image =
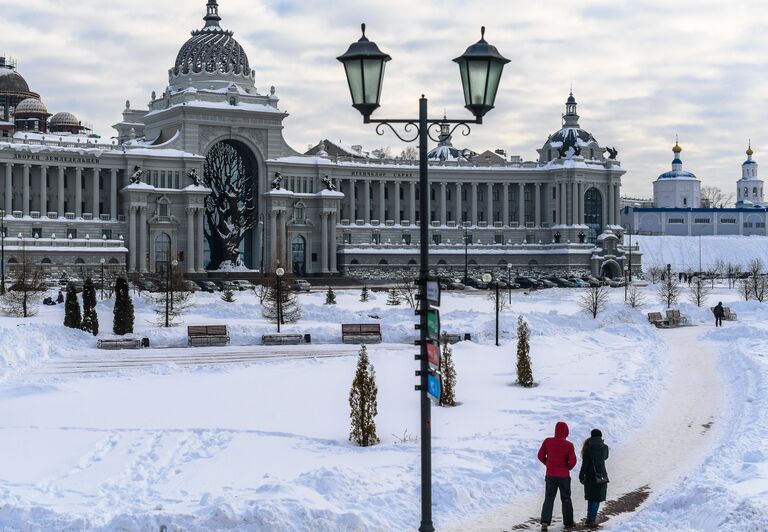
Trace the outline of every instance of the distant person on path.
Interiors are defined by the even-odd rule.
[[[545,500],[542,508],[541,519],[541,530],[546,531],[551,523],[554,503],[555,498],[559,489],[562,504],[563,522],[565,528],[570,528],[574,526],[573,513],[573,507],[571,497],[571,485],[570,472],[575,466],[577,461],[573,444],[567,440],[569,429],[565,422],[558,421],[555,428],[555,436],[544,440],[538,452],[538,459],[546,466],[545,483]]]
[[[722,302],[718,302],[718,304],[714,307],[713,312],[715,319],[716,327],[722,326],[722,321],[725,314]]]
[[[64,303],[64,296],[62,291],[60,290],[59,289],[56,302],[59,304],[60,304]]]
[[[605,463],[609,455],[609,449],[602,439],[602,432],[598,429],[592,429],[590,438],[584,441],[581,453],[582,463],[579,475],[579,480],[584,486],[585,498],[587,502],[587,517],[585,524],[591,528],[597,528],[597,517],[600,503],[606,501],[608,478]]]

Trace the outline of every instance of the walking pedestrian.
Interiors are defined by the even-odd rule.
[[[59,304],[64,303],[64,296],[62,291],[60,290],[59,289],[56,302]]]
[[[592,429],[590,438],[584,441],[581,453],[582,457],[582,463],[579,475],[580,482],[584,485],[585,499],[587,503],[587,516],[585,524],[591,528],[597,528],[597,517],[600,503],[605,501],[607,497],[607,485],[609,481],[605,465],[609,455],[609,447],[603,442],[602,433],[599,429]]]
[[[570,472],[575,466],[577,461],[573,444],[567,440],[569,433],[568,425],[562,421],[556,423],[554,436],[544,440],[538,453],[538,459],[546,466],[545,483],[545,499],[542,507],[541,518],[541,530],[546,531],[551,523],[555,497],[559,490],[562,506],[563,522],[566,529],[574,526],[573,513],[573,507],[571,497],[571,485]]]
[[[715,319],[716,327],[722,326],[722,321],[725,314],[724,309],[722,302],[718,302],[718,304],[713,308],[713,312]]]

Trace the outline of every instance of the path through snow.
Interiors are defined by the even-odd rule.
[[[660,331],[666,342],[666,368],[663,391],[648,422],[627,437],[623,445],[611,447],[611,456],[607,464],[610,478],[609,499],[615,500],[649,486],[651,495],[644,504],[653,499],[656,493],[674,484],[704,458],[716,441],[724,408],[724,384],[717,371],[717,354],[715,346],[697,339],[703,331],[703,327],[695,326]],[[461,523],[450,529],[457,531],[479,531],[522,530],[538,528],[538,516],[543,498],[543,471],[542,467],[542,494],[525,498],[474,521]],[[573,473],[572,491],[577,521],[586,514],[581,485]],[[620,523],[622,516],[611,517],[610,524]],[[556,502],[556,517],[559,521],[559,508]],[[578,449],[581,442],[574,442]]]

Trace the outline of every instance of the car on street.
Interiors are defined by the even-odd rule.
[[[537,280],[540,284],[542,288],[552,288],[557,287],[557,284],[547,279],[539,279]]]
[[[303,291],[310,292],[311,285],[308,281],[301,279],[295,279],[291,285],[291,289],[295,291]]]
[[[238,291],[239,287],[232,281],[226,280],[222,280],[215,283],[220,291],[232,290],[233,291]]]
[[[196,281],[196,283],[200,288],[203,291],[211,293],[216,292],[217,288],[216,284],[211,281],[205,280],[199,280],[201,281]]]
[[[233,283],[235,283],[241,291],[246,290],[251,290],[255,289],[255,287],[250,281],[244,280],[234,280]]]
[[[183,289],[184,290],[188,292],[196,292],[200,290],[201,289],[199,285],[193,281],[186,279],[187,280],[183,280],[181,284]]]
[[[581,279],[577,278],[572,278],[567,280],[575,284],[576,284],[577,287],[581,288],[585,288],[590,286],[589,283]]]
[[[514,282],[521,288],[526,289],[533,289],[538,288],[538,283],[533,279],[526,277],[516,277]]]

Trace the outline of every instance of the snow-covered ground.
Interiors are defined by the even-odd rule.
[[[340,348],[336,358],[246,360],[241,364],[141,365],[103,372],[56,372],[63,360],[114,357],[116,365],[124,355],[94,350],[94,337],[61,327],[63,306],[42,308],[40,315],[27,321],[0,318],[0,432],[0,530],[158,530],[162,524],[173,530],[409,530],[418,526],[419,498],[418,394],[414,390],[414,314],[407,306],[387,307],[385,293],[374,293],[374,302],[360,303],[357,289],[337,293],[338,306],[325,306],[323,292],[301,295],[303,321],[286,329],[310,333],[324,355],[339,341],[340,323],[381,321],[386,345],[369,348],[379,388],[378,446],[362,449],[349,444],[348,395],[356,361],[353,350]],[[472,333],[473,341],[455,345],[458,408],[433,408],[434,517],[438,530],[475,521],[510,504],[526,504],[540,493],[543,473],[534,453],[559,419],[568,421],[577,444],[596,426],[602,428],[619,464],[622,450],[644,441],[665,453],[666,435],[641,432],[658,421],[655,407],[670,381],[669,338],[646,323],[645,311],[662,309],[648,286],[646,309],[631,310],[622,303],[623,289],[614,289],[608,310],[593,320],[577,310],[578,290],[554,289],[528,294],[514,292],[511,308],[501,313],[502,347],[493,346],[493,304],[480,294],[445,293],[441,315],[444,330]],[[710,305],[722,298],[739,314],[740,321],[715,331],[708,310],[680,304],[698,325],[690,338],[719,350],[726,400],[703,459],[694,458],[673,473],[691,478],[659,486],[635,515],[608,522],[610,526],[631,530],[716,530],[725,520],[764,529],[768,513],[762,501],[768,490],[768,379],[768,306],[736,301],[738,294],[721,287],[710,297]],[[184,324],[227,323],[235,346],[257,344],[262,333],[272,331],[253,295],[239,292],[236,304],[225,303],[213,295],[198,294]],[[156,330],[149,305],[137,299],[137,333],[171,349],[142,350],[140,355],[168,359],[167,353],[185,353],[185,327]],[[531,325],[535,389],[515,387],[515,319],[521,312]],[[103,331],[111,327],[111,302],[98,304]],[[540,509],[535,506],[522,512],[533,517]],[[576,494],[577,517],[584,514]],[[246,347],[223,348],[246,354]]]
[[[768,256],[768,236],[702,236],[701,238],[693,236],[658,236],[632,235],[632,244],[638,243],[642,254],[643,267],[656,266],[666,267],[670,263],[674,272],[699,271],[699,263],[704,271],[719,260],[725,264],[730,263],[740,265],[744,270],[752,259],[759,258],[765,261]]]

